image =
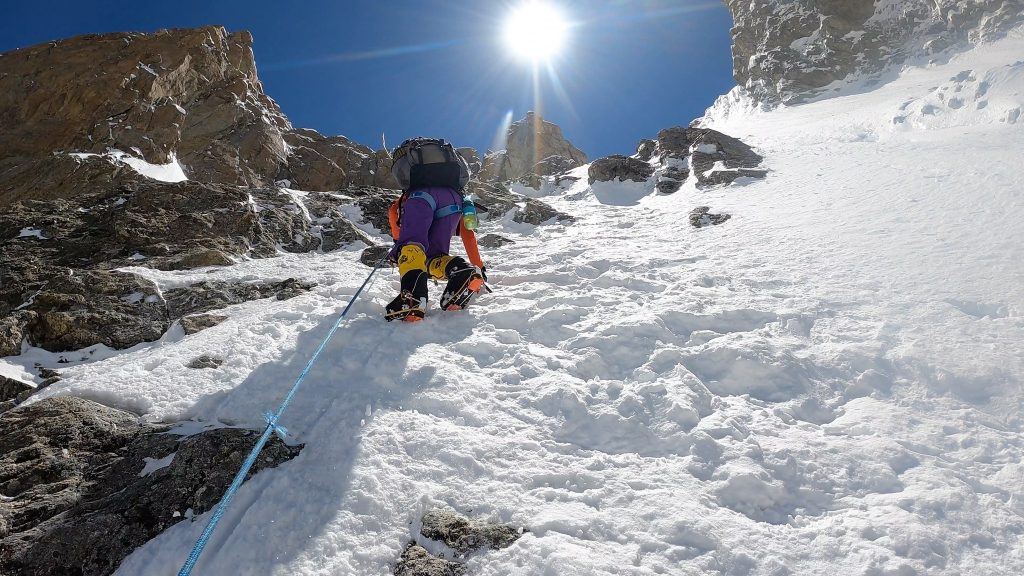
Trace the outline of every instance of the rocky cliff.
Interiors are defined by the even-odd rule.
[[[587,156],[564,137],[560,127],[543,119],[539,114],[530,111],[524,118],[511,124],[507,132],[505,149],[487,154],[484,159],[480,179],[489,182],[511,181],[521,179],[527,182],[536,182],[537,177],[550,176],[586,164]]]
[[[794,0],[783,2],[768,0],[723,0],[733,16],[733,69],[737,84],[762,103],[797,103],[820,92],[826,86],[855,74],[874,74],[913,59],[939,56],[945,50],[965,42],[974,43],[998,38],[1024,19],[1024,0]]]
[[[230,34],[218,26],[191,30],[165,30],[152,34],[131,33],[82,36],[5,53],[0,63],[0,204],[27,198],[59,198],[78,193],[83,183],[96,182],[102,185],[119,182],[128,174],[118,162],[81,162],[90,156],[68,156],[73,153],[101,154],[118,149],[152,164],[162,165],[178,161],[189,178],[205,182],[256,186],[270,182],[287,156],[284,134],[292,128],[274,101],[265,94],[256,74],[249,32]]]
[[[0,59],[0,206],[19,200],[65,198],[139,180],[138,163],[181,168],[181,177],[205,183],[265,188],[283,180],[302,190],[331,191],[350,185],[392,186],[387,156],[342,137],[324,137],[312,129],[294,129],[275,102],[265,93],[257,75],[249,32],[228,33],[219,26],[188,30],[165,30],[152,34],[129,33],[82,36],[9,52]]]

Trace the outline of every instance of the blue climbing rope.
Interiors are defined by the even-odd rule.
[[[280,417],[291,401],[313,365],[333,335],[339,328],[353,304],[372,279],[375,273],[385,261],[386,255],[377,262],[367,278],[355,293],[301,373],[275,413],[267,411],[264,415],[267,426],[246,459],[219,503],[210,520],[194,546],[187,560],[179,572],[178,576],[189,576],[216,527],[261,451],[273,433],[277,433],[283,438],[286,434],[286,430],[278,424]]]

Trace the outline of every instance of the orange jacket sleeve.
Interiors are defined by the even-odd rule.
[[[472,264],[480,268],[484,268],[484,265],[479,252],[475,232],[462,227],[460,233],[467,254]]]
[[[397,240],[400,234],[399,219],[399,201],[397,198],[390,206],[388,212],[388,218],[393,239]]]

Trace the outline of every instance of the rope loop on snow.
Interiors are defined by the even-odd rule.
[[[335,332],[339,329],[355,301],[371,282],[374,275],[387,259],[386,254],[374,266],[367,278],[354,294],[293,385],[276,412],[266,411],[264,415],[267,425],[222,498],[204,530],[198,539],[185,563],[177,576],[189,576],[220,520],[257,459],[259,454],[272,435],[276,433],[283,439],[287,433],[286,429],[278,424],[282,414],[291,401],[314,364]]]

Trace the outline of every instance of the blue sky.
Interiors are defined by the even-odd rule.
[[[78,34],[117,31],[153,31],[160,28],[220,24],[232,31],[247,29],[254,33],[257,67],[264,86],[296,127],[311,127],[327,135],[340,134],[378,149],[383,131],[390,145],[419,134],[443,137],[459,145],[488,149],[508,112],[517,120],[536,107],[550,120],[560,125],[568,138],[592,158],[614,153],[632,154],[640,138],[653,137],[660,128],[687,124],[732,85],[728,10],[717,0],[552,0],[574,25],[561,55],[551,65],[556,74],[540,73],[538,106],[530,65],[512,57],[501,38],[502,24],[514,0],[456,2],[441,0],[340,1],[318,0],[284,2],[224,0],[160,2],[5,1],[0,9],[0,52]]]

